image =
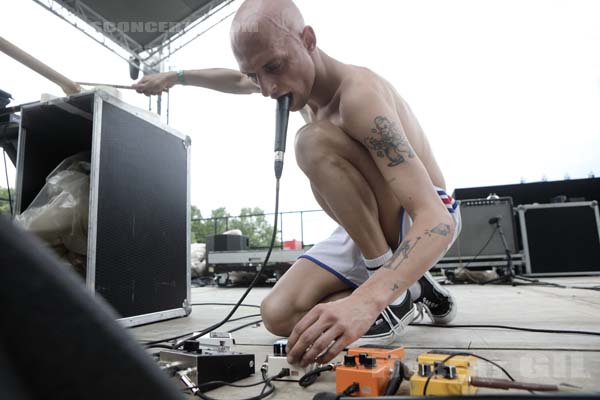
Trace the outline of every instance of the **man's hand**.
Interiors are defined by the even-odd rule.
[[[328,303],[318,304],[297,323],[288,340],[288,361],[293,364],[299,364],[304,367],[316,361],[320,363],[328,363],[348,345],[366,333],[379,314],[380,311],[375,304],[354,294],[346,298]]]
[[[132,86],[138,93],[142,93],[148,96],[153,95],[157,95],[169,89],[174,86],[177,82],[177,78],[176,73],[171,71],[172,72],[167,72],[149,75],[146,76],[138,82],[132,85]]]

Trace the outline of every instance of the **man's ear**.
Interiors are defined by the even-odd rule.
[[[310,52],[314,51],[316,48],[316,44],[317,42],[315,33],[312,27],[310,26],[306,26],[303,30],[301,36],[302,41],[305,48]]]

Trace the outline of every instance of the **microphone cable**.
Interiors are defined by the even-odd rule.
[[[247,289],[235,305],[223,320],[193,335],[175,342],[172,346],[173,349],[178,349],[188,340],[194,340],[207,334],[217,329],[227,322],[237,310],[260,279],[263,273],[266,268],[272,252],[277,234],[279,207],[279,202],[280,180],[282,174],[287,131],[289,116],[289,110],[292,99],[292,95],[288,94],[281,97],[277,100],[276,121],[275,154],[275,171],[276,181],[275,212],[273,230],[269,248],[262,266],[255,276]]]

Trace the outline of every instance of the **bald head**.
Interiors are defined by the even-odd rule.
[[[288,93],[293,93],[292,111],[296,107],[302,108],[306,103],[311,92],[315,77],[315,69],[313,54],[316,48],[316,37],[312,28],[305,25],[301,12],[292,0],[246,0],[241,6],[236,14],[231,27],[231,45],[241,72],[245,73],[259,85],[263,95],[275,98]]]
[[[274,40],[281,39],[285,37],[289,37],[295,40],[299,40],[305,26],[303,17],[300,11],[292,0],[246,0],[240,7],[235,16],[231,29],[231,33],[232,45],[235,52],[236,46],[243,40],[253,38],[263,38],[267,36]]]

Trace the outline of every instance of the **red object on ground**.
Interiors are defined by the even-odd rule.
[[[287,241],[284,241],[283,244],[283,249],[288,250],[301,250],[303,247],[303,245],[301,241],[295,240],[291,240]]]

